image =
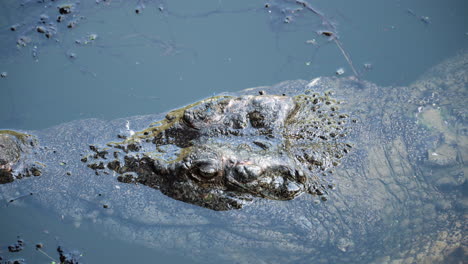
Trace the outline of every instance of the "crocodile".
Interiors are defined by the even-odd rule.
[[[154,248],[177,252],[190,252],[192,259],[202,262],[225,261],[243,263],[339,263],[446,263],[466,259],[466,211],[468,204],[466,193],[467,117],[466,113],[468,53],[461,52],[457,57],[440,63],[408,87],[379,87],[372,83],[351,77],[322,77],[311,80],[286,81],[270,87],[259,87],[208,98],[162,115],[139,116],[107,121],[97,119],[79,120],[39,131],[6,131],[1,138],[2,175],[8,175],[8,182],[0,186],[0,198],[9,201],[19,194],[35,194],[27,201],[48,208],[77,223],[92,221],[101,230]],[[29,177],[37,170],[41,175]]]

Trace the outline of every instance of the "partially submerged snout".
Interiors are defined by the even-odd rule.
[[[240,164],[235,166],[227,178],[228,183],[234,186],[239,187],[252,194],[260,197],[278,200],[290,200],[305,192],[305,182],[298,181],[295,171],[283,165],[270,165],[267,167],[262,167],[256,164],[246,164],[242,165]]]
[[[193,180],[199,185],[210,186],[211,189],[217,189],[223,191],[241,192],[253,196],[279,200],[287,200],[292,199],[306,191],[307,187],[307,178],[304,173],[293,160],[286,157],[275,156],[276,153],[268,153],[264,150],[248,151],[244,150],[240,150],[234,145],[228,144],[211,146],[207,144],[197,151],[194,150],[190,156],[184,159],[180,166],[181,170],[177,174],[181,177],[186,176],[187,180]]]

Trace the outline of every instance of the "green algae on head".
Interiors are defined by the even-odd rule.
[[[31,135],[27,134],[12,130],[0,130],[0,135],[10,135],[15,137],[20,140],[24,143],[26,143],[27,139],[31,137]]]

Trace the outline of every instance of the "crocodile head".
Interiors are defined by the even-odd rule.
[[[120,174],[119,181],[139,183],[155,188],[176,199],[217,210],[226,210],[239,207],[257,197],[278,200],[290,200],[304,193],[324,195],[331,186],[328,173],[329,169],[338,165],[340,160],[352,147],[343,141],[347,130],[348,116],[339,112],[338,103],[327,93],[323,95],[317,94],[304,94],[293,97],[274,95],[249,95],[237,97],[214,97],[169,113],[164,120],[158,122],[128,138],[123,142],[107,144],[124,151],[123,161],[114,160],[112,166],[106,166]]]

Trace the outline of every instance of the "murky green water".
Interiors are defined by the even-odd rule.
[[[468,47],[468,4],[461,0],[439,1],[403,1],[365,0],[361,1],[333,0],[309,1],[312,6],[323,13],[323,18],[312,12],[290,12],[299,5],[289,1],[270,1],[268,9],[265,1],[108,1],[81,3],[77,7],[77,26],[69,30],[65,25],[60,25],[57,33],[49,39],[35,31],[41,14],[48,14],[53,21],[58,14],[55,6],[65,1],[21,1],[7,0],[0,3],[0,71],[8,74],[0,80],[0,128],[36,130],[79,119],[98,118],[109,120],[123,117],[163,112],[221,92],[234,92],[245,88],[273,84],[286,80],[304,79],[309,80],[318,76],[333,76],[341,67],[344,71],[342,78],[353,75],[352,63],[361,78],[383,86],[407,86],[432,66]],[[22,207],[3,207],[0,222],[0,255],[6,259],[25,258],[28,263],[50,263],[50,259],[34,249],[34,244],[40,242],[47,246],[43,250],[57,259],[55,248],[58,244],[81,252],[86,263],[185,263],[193,260],[191,252],[173,250],[168,254],[164,248],[144,246],[98,232],[102,223],[93,224],[91,220],[83,221],[79,225],[56,214],[21,203]],[[333,23],[343,49],[349,56],[349,62],[335,43],[317,32],[330,29],[328,23]],[[26,241],[26,249],[18,253],[7,253],[6,246],[14,242],[19,235]],[[24,35],[32,40],[24,47],[17,47],[17,38]],[[9,26],[26,23],[13,32]],[[140,13],[136,15],[135,8],[140,8]]]

